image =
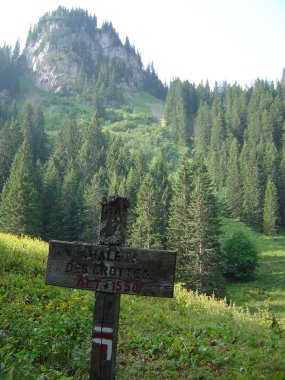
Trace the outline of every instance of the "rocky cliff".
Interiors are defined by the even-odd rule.
[[[140,88],[144,87],[145,74],[141,62],[140,56],[130,44],[128,40],[123,44],[111,23],[104,23],[101,28],[97,28],[97,21],[95,16],[89,16],[86,11],[80,9],[69,11],[64,8],[60,7],[56,11],[44,15],[36,26],[30,31],[23,54],[27,67],[32,73],[37,85],[44,90],[56,92],[77,92],[80,83],[86,82],[95,84],[102,73],[102,65],[108,66],[110,70],[108,71],[109,80],[116,79],[116,85]]]

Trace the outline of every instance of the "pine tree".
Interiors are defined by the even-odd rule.
[[[9,176],[11,166],[16,153],[22,141],[22,134],[20,130],[19,126],[16,120],[15,121],[7,122],[0,130],[0,191],[1,191],[5,182]]]
[[[44,232],[44,236],[45,240],[59,239],[61,235],[62,220],[61,219],[61,193],[62,179],[61,179],[54,161],[53,157],[51,157],[48,162],[45,169],[43,179],[43,212]]]
[[[236,218],[241,219],[242,201],[241,177],[240,173],[239,160],[239,151],[237,139],[233,138],[229,146],[230,147],[228,168],[227,173],[227,180],[226,184],[229,204],[232,213]]]
[[[104,165],[106,144],[105,138],[103,134],[98,112],[95,109],[91,123],[88,126],[84,140],[80,148],[78,158],[79,156],[79,165],[84,181],[89,185],[94,173],[98,171],[100,167]]]
[[[243,147],[240,157],[240,162],[242,185],[243,196],[242,207],[243,221],[249,225],[259,230],[262,228],[262,188],[260,178],[259,166],[255,147],[250,145],[246,142]]]
[[[280,175],[279,190],[280,210],[281,224],[285,226],[285,122],[283,126],[282,143],[280,155],[280,164],[279,162]]]
[[[161,235],[159,229],[158,217],[157,208],[157,189],[154,180],[150,174],[146,174],[138,193],[137,205],[135,210],[136,218],[131,230],[131,234],[129,243],[133,246],[147,248],[162,248]]]
[[[225,282],[222,275],[223,269],[223,262],[218,239],[219,231],[218,209],[211,182],[205,166],[202,162],[196,162],[193,180],[193,189],[191,193],[188,211],[188,223],[187,228],[190,243],[189,248],[189,257],[187,265],[183,268],[183,277],[186,285],[192,289],[209,295],[214,294],[219,297],[225,295]]]
[[[51,156],[53,160],[59,175],[62,181],[66,173],[67,169],[71,166],[78,166],[78,152],[80,148],[81,144],[80,136],[77,123],[76,118],[74,114],[68,114],[66,121],[66,126],[65,130],[60,130],[56,136],[53,152]]]
[[[211,119],[209,107],[207,103],[202,103],[199,108],[197,115],[197,117],[195,123],[195,137],[194,141],[195,153],[197,155],[203,155],[207,156],[208,151],[210,142],[211,130]]]
[[[277,191],[276,187],[273,180],[271,176],[269,176],[267,180],[265,195],[264,207],[263,214],[263,227],[264,233],[270,236],[275,236],[277,231],[278,210]]]
[[[99,172],[94,175],[90,184],[86,188],[84,192],[84,204],[81,216],[83,217],[82,223],[83,227],[80,239],[84,241],[97,243],[99,242],[100,232],[101,205],[102,199],[104,194],[102,189],[103,175],[103,170],[100,168]]]
[[[157,224],[159,232],[161,236],[162,242],[162,248],[166,249],[167,243],[167,232],[169,212],[170,196],[170,184],[168,178],[168,168],[166,163],[162,155],[154,159],[150,167],[150,173],[155,182],[155,186],[157,189],[157,195],[156,199],[157,209]]]
[[[225,98],[225,121],[228,128],[237,140],[240,145],[242,143],[243,133],[246,126],[246,110],[247,104],[246,97],[245,93],[239,85],[235,84],[232,86],[227,86]]]
[[[221,105],[217,99],[214,100],[211,111],[211,121],[212,125],[211,132],[209,152],[208,154],[209,170],[211,176],[214,180],[217,187],[220,191],[225,185],[226,178],[225,176],[227,164],[227,156],[225,142],[226,138],[226,134],[224,122],[223,110]]]
[[[34,128],[33,149],[34,159],[35,161],[39,160],[42,163],[46,161],[47,157],[47,137],[45,129],[45,121],[43,113],[41,107],[37,107],[35,111],[34,118]]]
[[[24,106],[23,115],[22,127],[23,131],[24,139],[26,139],[32,150],[32,155],[33,153],[34,154],[33,148],[34,150],[34,128],[35,130],[34,121],[34,112],[33,108],[31,104],[27,102]],[[34,155],[33,155],[33,159],[34,157]]]
[[[70,164],[63,179],[63,182],[61,192],[61,213],[62,223],[61,221],[62,228],[61,235],[61,239],[69,241],[75,240],[79,240],[81,229],[81,222],[80,213],[82,209],[83,197],[83,190],[78,177],[78,174],[74,166],[75,165]]]
[[[187,113],[187,109],[186,98],[183,84],[180,79],[176,79],[171,83],[169,91],[166,98],[165,111],[165,119],[170,131],[174,139],[179,142],[180,146],[189,146],[190,142],[189,119],[189,114]]]
[[[5,183],[1,197],[0,212],[0,223],[2,231],[17,234],[26,234],[32,236],[41,236],[42,230],[42,207],[38,187],[39,180],[37,177],[38,172],[36,167],[34,166],[30,147],[26,139],[17,152],[12,165],[9,179]]]
[[[272,180],[276,185],[279,181],[279,167],[278,169],[279,161],[279,157],[277,149],[274,143],[272,138],[269,138],[266,143],[265,146],[263,157],[264,164],[263,167],[264,172],[263,175],[265,179],[266,180],[270,175]]]
[[[126,167],[128,166],[128,154],[126,149],[125,149],[121,138],[115,138],[110,141],[106,155],[105,169],[105,173],[107,194],[111,195],[118,194],[121,186],[121,182],[124,177],[126,177],[127,173]]]
[[[67,117],[66,124],[66,130],[64,134],[64,144],[65,145],[60,148],[65,150],[67,162],[74,161],[76,160],[81,143],[80,136],[77,123],[75,114],[71,113],[69,113]]]
[[[188,211],[190,200],[190,194],[192,187],[192,181],[191,179],[192,175],[191,162],[189,158],[184,156],[181,160],[179,165],[176,179],[173,186],[173,195],[170,204],[168,230],[168,244],[170,248],[177,251],[177,279],[184,279],[183,275],[185,266],[186,266],[189,260],[189,238],[187,226],[188,220]]]

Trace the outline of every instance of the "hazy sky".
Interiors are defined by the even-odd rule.
[[[0,2],[0,45],[6,44],[13,45],[19,37],[23,48],[30,25],[34,25],[45,12],[55,9],[60,5],[70,8],[80,7],[97,16],[99,27],[103,20],[111,21],[124,43],[126,34],[139,52],[145,65],[153,61],[160,79],[167,82],[176,77],[198,84],[202,80],[208,79],[211,84],[225,80],[232,84],[236,80],[240,85],[249,84],[257,78],[267,79],[275,81],[280,80],[285,63],[285,0],[96,0],[50,0],[46,1],[38,0],[9,0]]]

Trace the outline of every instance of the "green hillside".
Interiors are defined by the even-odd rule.
[[[176,78],[168,86],[160,81],[152,63],[144,68],[139,54],[127,38],[124,45],[111,23],[105,22],[99,30],[96,17],[90,17],[85,10],[60,8],[44,15],[30,32],[22,55],[18,43],[13,51],[7,44],[0,48],[0,301],[0,379],[84,379],[88,377],[91,328],[94,298],[92,293],[43,286],[47,255],[47,244],[35,239],[98,242],[102,198],[118,195],[128,198],[130,205],[126,229],[126,246],[177,251],[176,279],[184,285],[176,284],[174,299],[168,300],[138,297],[122,297],[117,375],[118,379],[285,379],[284,365],[285,285],[283,266],[285,259],[285,85],[258,79],[249,87],[224,82],[211,88],[208,82],[196,84]]]
[[[285,294],[284,279],[274,262],[278,260],[279,264],[285,260],[284,235],[270,241],[262,235],[258,235],[262,252],[256,280],[242,285],[231,284],[229,291],[231,301],[229,306],[227,301],[188,292],[177,283],[173,300],[147,297],[122,296],[119,341],[117,364],[117,379],[285,379],[284,360],[285,355],[284,338],[284,316]],[[1,301],[0,318],[0,379],[87,379],[90,353],[90,337],[94,299],[94,293],[53,287],[44,285],[44,277],[47,255],[47,244],[35,239],[17,237],[0,233],[0,297]],[[233,306],[237,304],[244,307]]]

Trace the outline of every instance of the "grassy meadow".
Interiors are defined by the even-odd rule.
[[[175,297],[171,299],[129,296],[122,296],[116,379],[239,379],[266,379],[278,380],[285,379],[285,288],[284,269],[285,259],[285,233],[272,240],[254,232],[253,236],[260,248],[260,263],[254,280],[241,284],[231,283],[228,287],[228,296],[226,300],[220,300],[186,291],[178,283],[175,288]],[[44,286],[44,277],[48,247],[46,243],[33,239],[0,234],[0,379],[62,379],[88,379],[94,296],[92,292]],[[224,229],[245,228],[230,222],[224,224]]]

